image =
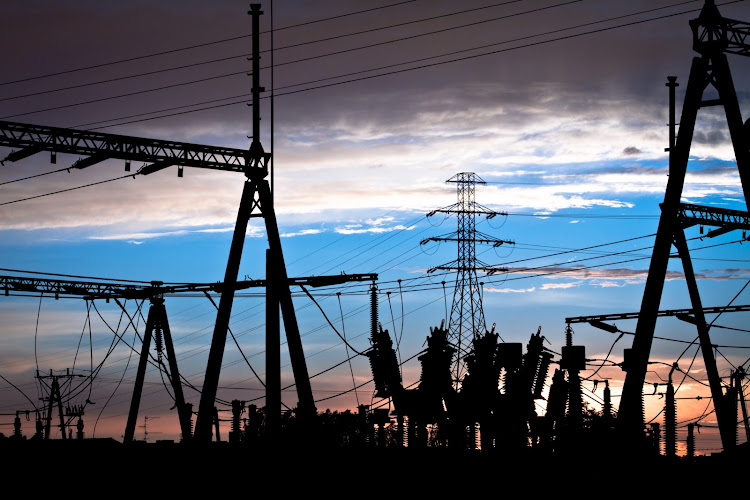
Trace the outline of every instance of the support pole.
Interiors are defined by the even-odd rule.
[[[251,4],[249,13],[252,17],[253,56],[252,61],[252,90],[253,126],[251,151],[254,146],[260,144],[260,93],[266,90],[260,86],[259,41],[259,16],[263,14],[260,4]]]
[[[204,442],[211,442],[211,427],[222,362],[238,273],[249,218],[252,211],[255,195],[255,184],[249,180],[245,182],[226,269],[223,287],[213,335],[199,407],[194,436],[197,441]]]
[[[736,425],[735,416],[726,415],[726,408],[723,402],[723,391],[709,335],[708,328],[705,318],[692,264],[683,231],[679,230],[675,236],[675,243],[682,261],[686,281],[697,327],[700,345],[703,357],[721,437],[723,450],[732,450],[736,444],[734,429]]]
[[[44,431],[45,440],[49,440],[51,432],[51,424],[53,409],[53,389],[56,383],[56,379],[53,379],[53,383],[50,389],[50,394],[48,402],[48,406],[47,417],[45,427],[45,433]]]
[[[139,408],[145,376],[145,373],[148,362],[148,353],[156,319],[156,313],[153,304],[149,310],[140,356],[140,359],[135,380],[129,413],[124,436],[124,443],[127,444],[133,442],[134,438]]]
[[[739,401],[743,418],[744,430],[745,428],[746,441],[750,443],[750,421],[748,418],[748,413],[745,399],[742,384],[746,375],[744,368],[740,366],[735,374],[735,385],[739,397]]]
[[[264,217],[269,246],[275,262],[277,281],[285,285],[277,287],[278,297],[281,308],[294,377],[299,399],[298,408],[298,416],[304,419],[316,416],[316,410],[313,397],[296,316],[288,283],[288,277],[282,250],[276,217],[271,200],[271,195],[268,181],[258,182],[258,195],[260,205],[264,207]]]
[[[213,421],[215,429],[216,439],[216,443],[221,442],[220,431],[220,423],[219,419],[218,410],[215,406],[213,409]]]
[[[171,383],[174,395],[176,407],[180,424],[183,442],[187,442],[191,440],[191,413],[186,404],[183,391],[170,329],[163,298],[152,298],[153,307],[157,308],[158,317],[162,330],[169,363]]]
[[[272,274],[280,285],[276,290],[282,313],[299,399],[298,413],[303,418],[316,413],[298,327],[291,296],[269,184],[267,179],[270,154],[265,153],[260,141],[259,125],[260,121],[260,92],[265,90],[259,83],[260,68],[259,63],[259,17],[262,13],[259,4],[251,4],[253,59],[253,131],[252,142],[248,152],[245,173],[247,177],[238,214],[224,281],[224,285],[212,341],[195,429],[195,440],[210,443],[211,419],[215,402],[235,288],[248,221],[251,216],[264,217],[269,246],[275,270]],[[253,214],[255,207],[259,213]]]
[[[56,377],[53,381],[52,392],[56,394],[58,410],[59,420],[59,424],[63,440],[67,439],[65,422],[61,398],[61,394],[58,380]]]
[[[693,60],[680,122],[680,128],[674,147],[670,147],[669,162],[669,177],[653,250],[638,321],[628,363],[628,370],[624,384],[618,417],[618,427],[623,432],[625,441],[631,443],[639,443],[643,435],[643,416],[641,408],[642,392],[659,308],[674,235],[676,231],[677,212],[681,197],[695,124],[706,80],[707,62],[703,59],[696,56]]]
[[[276,271],[277,267],[274,258],[274,253],[269,248],[266,252],[266,431],[271,443],[277,439],[280,428],[281,398],[280,368],[280,336],[279,303],[277,291],[279,285]]]

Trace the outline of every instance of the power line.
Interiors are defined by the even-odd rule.
[[[536,12],[583,1],[584,0],[570,0],[563,3],[544,7],[461,25],[446,28],[421,34],[386,41],[359,47],[342,50],[282,63],[274,65],[281,66],[326,57],[402,41],[471,26],[479,24]],[[122,94],[64,105],[4,116],[0,119],[5,119],[52,111],[127,97],[198,83],[234,76],[245,75],[247,71],[243,70],[234,72],[218,75]],[[344,35],[339,35],[275,48],[279,50],[286,49],[378,31],[436,19],[454,15],[518,2],[523,0],[512,0],[498,4],[465,10],[454,13],[425,18],[413,21],[360,31]],[[131,75],[106,80],[32,93],[0,99],[0,102],[89,86],[104,83],[109,83],[135,77]],[[277,89],[294,87],[305,84],[296,84],[291,86],[279,87]],[[186,65],[174,69],[180,69],[195,65]],[[141,74],[146,75],[157,73],[157,71]],[[216,61],[222,61],[228,58],[221,58]],[[267,66],[260,69],[268,69],[272,66]]]
[[[124,63],[155,57],[208,46],[243,39],[253,35],[248,34],[183,47],[169,50],[102,63],[78,68],[10,81],[1,82],[0,86],[56,76]],[[346,17],[350,16],[398,6],[416,1],[417,0],[407,0],[378,7],[370,8],[311,21],[274,29],[280,31]],[[265,34],[270,33],[270,31],[263,31],[259,34]]]
[[[347,49],[327,53],[275,64],[274,67],[288,65],[365,49],[436,34],[527,14],[534,13],[579,2],[584,0],[571,0],[562,3],[496,17],[431,31],[423,33]],[[129,75],[97,81],[3,98],[0,98],[0,102],[41,95],[129,79],[219,62],[248,56],[252,54],[240,54],[238,55],[218,58],[207,61]],[[376,28],[279,47],[274,50],[280,50],[369,33],[386,29],[419,23],[446,17],[505,5],[518,2],[523,0],[512,0],[497,4],[459,11]],[[682,2],[629,14],[618,16],[602,21],[596,21],[576,26],[578,27],[589,25],[671,8],[696,1],[688,0]],[[142,93],[195,83],[199,83],[207,80],[227,77],[243,73],[237,72],[141,91]],[[111,100],[123,96],[112,96]],[[260,69],[270,69],[270,65]],[[85,104],[96,101],[90,101],[80,104]],[[574,28],[564,28],[562,31]],[[266,50],[260,53],[270,52]],[[134,94],[124,94],[128,96]]]
[[[32,274],[48,276],[54,276],[71,278],[86,279],[114,282],[134,283],[145,284],[151,284],[151,281],[144,281],[121,279],[104,278],[87,276],[56,273],[52,273],[35,271],[4,268],[0,268],[0,271],[7,272],[11,272],[23,274]]]
[[[154,88],[130,92],[113,96],[100,98],[69,104],[46,108],[22,113],[18,113],[1,117],[2,120],[17,117],[63,109],[102,102],[154,92],[182,86],[214,80],[230,76],[247,75],[247,71],[243,70],[226,74],[198,79]]]
[[[393,71],[305,88],[276,94],[276,96],[283,96],[381,77],[421,69],[437,66],[520,49],[607,31],[613,29],[644,23],[690,13],[701,9],[690,10],[632,22],[564,36],[493,51],[456,58]],[[410,61],[382,66],[296,84],[279,87],[275,90],[292,88],[382,70],[483,49],[490,47],[511,43],[531,38],[539,37],[623,18],[639,15],[666,8],[677,6],[689,2],[682,2],[668,6],[652,9],[564,28],[504,41],[417,59]],[[161,116],[115,124],[97,128],[93,130],[186,114],[188,112],[180,112]],[[90,103],[86,102],[67,105],[7,116],[0,119],[4,119],[31,114],[38,113]],[[246,102],[243,100],[226,104],[206,107],[190,111],[195,112]],[[193,107],[218,100],[212,100],[188,105],[183,107]],[[124,118],[114,118],[103,122],[120,120]],[[236,98],[251,96],[249,94],[242,94]],[[735,0],[724,5],[735,3],[744,0]],[[142,115],[154,114],[154,112],[149,112]],[[79,127],[85,127],[92,124],[86,124]],[[567,4],[556,4],[558,6]]]
[[[543,218],[571,218],[576,219],[580,218],[595,219],[634,219],[638,220],[647,219],[659,219],[660,215],[653,214],[615,214],[611,215],[605,214],[562,214],[538,212],[531,213],[527,212],[506,212],[510,216],[532,217]]]
[[[594,245],[577,249],[572,249],[558,252],[542,256],[528,258],[505,262],[504,265],[545,258],[561,255],[572,253],[577,253],[596,248],[634,241],[655,236],[657,234],[653,233],[647,235],[639,236],[625,239],[612,242]],[[608,257],[617,254],[607,253]]]
[[[66,167],[52,171],[29,176],[0,183],[0,186],[17,182],[48,175],[65,171],[70,171],[70,167]]]
[[[135,177],[131,174],[113,178],[83,185],[38,195],[28,197],[14,200],[6,202],[0,203],[0,206],[2,206],[35,199],[62,193],[84,188],[102,184],[123,179],[130,177]]]
[[[130,79],[142,76],[146,76],[218,62],[250,56],[250,52],[240,55],[218,58],[206,61],[130,75],[63,87],[3,98],[0,98],[0,102],[41,95]],[[405,22],[339,35],[278,47],[276,47],[276,51],[365,34],[446,17],[519,2],[524,0],[511,0],[497,4],[470,9],[442,15],[424,18],[413,21]],[[547,9],[558,6],[554,5],[524,12],[483,20],[467,24],[451,27],[416,35],[386,41],[359,47],[342,50],[277,64],[274,66],[281,66],[344,53],[401,41],[498,20],[506,18]],[[213,77],[218,78],[244,73],[244,71]],[[196,80],[175,85],[183,85],[200,82],[205,80]],[[575,3],[583,0],[571,0],[565,3]],[[161,90],[170,86],[145,91]],[[271,50],[263,50],[261,54],[269,52]],[[268,69],[273,66],[267,66],[260,69]]]

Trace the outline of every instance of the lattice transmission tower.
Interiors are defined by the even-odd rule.
[[[438,270],[457,271],[456,282],[448,325],[448,339],[455,347],[457,351],[453,368],[454,384],[458,384],[466,370],[463,359],[468,354],[475,336],[486,334],[486,325],[482,302],[481,286],[476,272],[482,272],[489,276],[495,273],[508,271],[507,269],[487,264],[476,258],[476,243],[492,245],[498,247],[504,244],[515,244],[511,241],[502,240],[476,230],[476,218],[482,216],[491,219],[499,215],[507,216],[507,213],[491,210],[475,202],[476,184],[487,184],[474,172],[462,172],[445,181],[457,185],[457,203],[428,213],[428,218],[438,213],[457,214],[457,231],[445,235],[424,239],[420,244],[425,244],[431,241],[445,242],[450,241],[457,241],[457,259],[429,269],[428,274]]]

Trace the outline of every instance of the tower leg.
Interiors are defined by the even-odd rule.
[[[248,180],[244,185],[225,274],[224,282],[207,364],[206,373],[202,390],[194,436],[197,441],[204,442],[211,442],[211,428],[215,402],[231,312],[241,257],[244,245],[248,222],[253,208],[256,189],[254,181]]]
[[[140,355],[140,359],[133,391],[129,413],[124,436],[124,443],[131,443],[134,438],[139,408],[146,368],[148,363],[148,353],[150,348],[150,344],[156,318],[156,313],[153,304],[149,310],[149,312]]]
[[[624,384],[618,417],[618,427],[624,434],[625,443],[639,443],[643,435],[643,416],[641,408],[642,392],[661,298],[673,240],[677,227],[677,213],[681,197],[697,114],[706,84],[707,62],[697,56],[693,60],[680,122],[680,128],[674,147],[670,147],[669,164],[669,177],[648,274]]]
[[[280,427],[281,402],[280,365],[280,337],[279,304],[277,290],[279,283],[276,271],[275,254],[270,249],[266,251],[266,431],[272,442],[277,438]]]
[[[281,308],[294,377],[299,400],[298,407],[299,416],[303,418],[310,418],[315,417],[316,411],[296,316],[288,283],[288,277],[283,255],[277,223],[272,203],[269,184],[264,180],[258,183],[258,190],[259,202],[263,208],[265,223],[269,246],[269,251],[273,254],[276,270],[274,274],[279,285],[276,289],[278,298]]]
[[[679,230],[675,236],[675,243],[682,261],[686,281],[696,322],[700,344],[709,383],[722,442],[724,450],[732,449],[735,445],[734,428],[736,424],[734,415],[728,420],[722,400],[723,392],[719,375],[709,336],[708,327],[706,323],[701,300],[690,257],[683,231]]]
[[[185,402],[183,391],[170,329],[165,306],[162,299],[157,299],[161,301],[154,306],[157,307],[158,320],[162,328],[163,336],[169,362],[171,381],[183,440],[185,443],[191,439],[191,425],[190,421],[191,417],[190,412]]]

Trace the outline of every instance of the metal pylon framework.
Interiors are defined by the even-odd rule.
[[[735,447],[736,415],[731,414],[725,401],[733,395],[731,388],[723,386],[717,370],[704,313],[684,233],[685,228],[698,224],[718,227],[707,236],[718,235],[732,230],[749,228],[747,218],[749,213],[681,204],[681,198],[698,110],[703,107],[720,106],[724,108],[745,199],[750,192],[750,152],[726,53],[750,56],[750,23],[723,18],[712,0],[707,0],[699,16],[690,22],[693,33],[693,49],[700,55],[693,59],[679,126],[679,133],[675,139],[674,98],[675,77],[669,77],[670,97],[670,124],[669,177],[653,252],[632,348],[627,359],[627,372],[618,415],[618,425],[630,443],[643,433],[642,392],[671,249],[675,245],[682,263],[704,360],[724,450]],[[707,87],[713,87],[718,94],[718,99],[703,99]]]
[[[448,323],[448,339],[455,347],[457,352],[453,370],[454,383],[459,383],[466,370],[463,360],[471,348],[473,338],[478,334],[483,335],[486,331],[486,324],[483,310],[481,285],[476,272],[483,272],[489,275],[499,272],[504,272],[508,269],[488,265],[476,258],[476,243],[498,246],[505,244],[515,244],[511,241],[501,240],[476,230],[476,217],[485,216],[489,219],[499,215],[507,216],[507,213],[490,210],[475,201],[476,184],[487,184],[474,172],[462,172],[445,181],[456,184],[457,192],[457,203],[428,213],[428,218],[438,213],[457,214],[457,231],[442,236],[427,238],[421,244],[433,241],[455,241],[457,245],[457,259],[442,265],[429,269],[428,274],[437,270],[457,271],[456,281],[450,316]]]

